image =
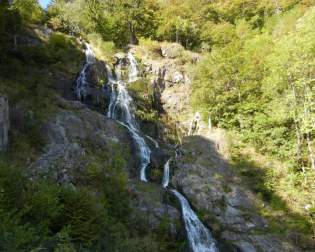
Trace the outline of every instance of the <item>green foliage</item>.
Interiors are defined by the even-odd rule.
[[[197,108],[206,114],[210,112],[213,121],[221,127],[232,129],[238,129],[246,140],[251,142],[263,152],[268,152],[283,160],[288,160],[294,157],[296,148],[300,148],[301,152],[307,153],[307,139],[301,135],[313,134],[312,123],[312,97],[314,69],[313,65],[314,53],[313,33],[309,30],[315,10],[311,9],[304,17],[297,22],[294,32],[286,33],[276,40],[267,33],[251,32],[244,22],[237,24],[236,29],[238,36],[232,43],[214,49],[195,69],[196,75],[194,85],[193,102]],[[297,164],[304,154],[300,153],[296,160]],[[301,144],[297,142],[295,134],[299,134]],[[304,162],[308,163],[306,154]],[[304,146],[297,146],[296,143]]]
[[[43,21],[44,15],[43,10],[40,6],[37,0],[14,0],[11,8],[16,10],[20,13],[23,18],[24,22],[29,23],[39,23]]]
[[[49,16],[49,22],[52,28],[62,31],[68,32],[72,34],[82,34],[97,33],[105,40],[110,41],[114,41],[116,45],[121,46],[125,45],[130,42],[135,43],[137,42],[137,37],[144,36],[148,37],[154,35],[157,24],[156,12],[157,6],[155,1],[147,0],[136,1],[132,0],[108,1],[109,2],[90,0],[92,1],[82,0],[78,0],[69,2],[61,0],[59,1],[55,1],[50,7],[48,12]]]
[[[93,45],[93,49],[98,59],[103,60],[107,62],[109,62],[113,60],[113,57],[112,57],[116,52],[117,50],[115,44],[111,41],[104,41],[100,34],[96,34],[98,33],[87,34],[87,40]]]
[[[137,109],[136,114],[139,119],[143,122],[152,122],[154,123],[157,119],[157,113],[153,106],[153,99],[152,101],[153,92],[152,88],[148,85],[147,86],[148,81],[146,80],[138,80],[128,87],[128,89],[136,102]]]
[[[246,15],[244,19],[234,22],[235,27],[230,41],[224,39],[232,34],[229,29],[220,33],[217,40],[222,42],[214,42],[217,28],[226,24],[227,20],[212,24],[216,27],[202,34],[207,35],[208,42],[213,44],[212,49],[194,69],[195,76],[193,86],[192,103],[195,109],[203,113],[205,119],[211,116],[212,122],[218,126],[238,133],[243,142],[253,144],[260,153],[273,157],[285,164],[286,170],[281,170],[280,166],[260,167],[252,162],[247,162],[250,158],[238,152],[232,155],[232,160],[235,168],[243,178],[245,183],[257,194],[260,199],[268,203],[268,207],[262,209],[262,214],[269,218],[274,225],[270,228],[272,232],[287,233],[287,230],[294,230],[305,236],[305,240],[309,239],[314,229],[314,221],[312,216],[304,210],[304,206],[314,201],[314,187],[310,184],[314,175],[314,134],[314,83],[315,36],[312,28],[315,18],[315,11],[314,7],[307,9],[291,4],[279,1],[283,6],[282,13],[269,17],[264,17],[264,25],[257,29],[250,15]],[[278,220],[279,216],[283,216],[283,220]],[[228,17],[229,23],[234,18]],[[300,242],[305,242],[303,237]]]
[[[61,202],[63,206],[63,212],[60,218],[62,218],[62,225],[68,226],[68,231],[70,236],[74,242],[78,242],[83,244],[86,246],[90,246],[95,240],[99,238],[98,236],[101,230],[104,229],[106,221],[106,210],[102,204],[99,204],[98,198],[90,193],[86,189],[82,188],[77,191],[73,191],[72,189],[64,190],[61,195]]]

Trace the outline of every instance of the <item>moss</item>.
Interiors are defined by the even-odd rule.
[[[225,184],[222,186],[225,193],[229,193],[233,191],[232,190],[230,186],[226,184]]]

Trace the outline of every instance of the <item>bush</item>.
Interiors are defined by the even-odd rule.
[[[88,246],[92,245],[92,243],[98,239],[101,231],[105,228],[106,220],[106,210],[103,204],[100,204],[99,199],[94,195],[89,192],[84,188],[80,188],[79,190],[75,191],[71,189],[64,189],[61,194],[61,202],[63,206],[63,211],[60,217],[60,225],[69,227],[69,234],[73,241],[80,243],[87,247]]]
[[[154,54],[159,55],[161,54],[161,47],[159,42],[157,41],[152,40],[149,38],[140,38],[139,43],[139,45],[143,47],[147,50]]]
[[[65,35],[61,33],[54,33],[50,36],[49,41],[49,45],[52,47],[57,48],[61,48],[66,49],[70,47],[71,45],[72,44],[68,42],[72,41]]]
[[[115,54],[116,50],[115,44],[111,41],[104,41],[100,35],[95,33],[93,33],[87,35],[87,40],[93,45],[93,49],[97,57],[101,60],[103,60],[109,62],[112,60],[112,56]]]

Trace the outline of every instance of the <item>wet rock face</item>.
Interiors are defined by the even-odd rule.
[[[82,98],[82,102],[86,104],[90,107],[100,112],[105,112],[106,108],[108,107],[109,101],[109,95],[107,91],[107,93],[102,90],[103,85],[104,85],[108,82],[108,78],[106,70],[106,66],[104,62],[98,61],[94,62],[96,63],[90,65],[87,69],[86,80],[87,86],[84,91],[85,94]],[[74,86],[75,87],[76,86],[76,82],[75,81]],[[79,73],[77,77],[78,79],[79,75]]]
[[[104,154],[110,155],[115,152],[115,148],[127,148],[125,157],[126,165],[125,169],[133,170],[134,162],[127,157],[132,155],[130,147],[131,141],[129,134],[124,128],[112,120],[108,119],[101,114],[92,111],[78,101],[69,101],[61,100],[60,105],[63,109],[58,113],[49,121],[45,125],[43,129],[43,135],[48,143],[44,152],[33,165],[33,170],[35,175],[40,175],[49,176],[59,183],[76,183],[76,180],[80,178],[80,174],[84,171],[89,164],[87,157],[87,149],[93,149],[104,152]]]
[[[258,213],[254,205],[254,195],[247,189],[242,184],[240,180],[233,172],[227,163],[218,153],[215,145],[209,140],[200,136],[191,136],[184,139],[183,144],[183,156],[177,160],[177,167],[171,183],[184,193],[192,205],[201,215],[203,220],[221,240],[230,243],[241,252],[254,251],[299,251],[275,235],[257,235],[257,233],[262,233],[267,232],[268,223]]]
[[[167,194],[161,189],[159,185],[145,184],[140,185],[144,188],[139,188],[139,185],[133,185],[131,189],[133,196],[132,206],[134,213],[134,217],[137,224],[145,223],[144,230],[152,231],[156,231],[160,229],[161,225],[167,223],[168,227],[169,233],[173,239],[178,239],[178,235],[184,237],[183,228],[181,224],[181,215],[178,209],[172,206],[168,203]]]
[[[9,141],[8,134],[10,126],[9,113],[9,106],[8,99],[4,96],[0,96],[0,151],[6,151],[7,149],[8,143]]]

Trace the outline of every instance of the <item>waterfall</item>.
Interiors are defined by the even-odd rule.
[[[76,80],[76,84],[75,91],[76,97],[80,100],[84,100],[86,97],[88,90],[89,84],[87,80],[87,76],[89,68],[95,61],[95,55],[91,48],[91,46],[87,43],[85,43],[85,55],[86,59],[82,69],[77,79]]]
[[[167,188],[169,184],[170,168],[170,163],[171,159],[170,159],[165,163],[164,168],[164,172],[163,176],[162,185],[163,188]]]
[[[131,135],[138,149],[140,160],[140,180],[147,182],[146,173],[146,169],[150,162],[151,151],[142,136],[134,114],[134,102],[128,92],[127,85],[121,78],[121,73],[122,63],[121,60],[115,68],[115,75],[107,64],[106,69],[108,77],[108,84],[111,88],[110,103],[108,108],[107,117],[114,119],[123,126],[127,128]],[[216,243],[208,229],[206,228],[198,218],[183,195],[182,195],[174,189],[170,190],[179,200],[181,204],[183,218],[190,246],[193,252],[217,252]],[[79,99],[84,98],[88,84],[87,77],[88,69],[95,61],[95,56],[89,44],[86,44],[85,54],[86,58],[86,61],[76,81],[76,94]],[[138,77],[137,62],[131,53],[128,53],[128,58],[130,62],[129,75],[129,82],[135,81]],[[170,163],[171,159],[169,159],[164,166],[164,172],[162,184],[162,188],[168,188],[170,177]],[[191,131],[198,124],[200,117],[196,115],[191,126]],[[156,148],[160,148],[157,142],[149,136],[145,136],[155,144]],[[196,125],[192,124],[197,121]]]
[[[140,162],[140,177],[141,181],[147,182],[146,173],[146,169],[150,162],[151,152],[140,132],[139,127],[135,118],[134,111],[134,105],[133,100],[129,94],[127,88],[127,84],[121,78],[121,60],[118,65],[115,69],[116,79],[113,76],[109,67],[107,67],[108,77],[109,75],[108,81],[111,88],[110,104],[109,105],[107,116],[118,121],[122,125],[127,128],[131,135],[137,147],[139,152]],[[135,63],[131,63],[129,73],[129,80],[134,79],[135,70],[136,62]]]
[[[216,243],[214,239],[209,231],[202,223],[191,208],[188,202],[185,197],[176,190],[172,189],[171,191],[179,200],[181,204],[182,211],[182,215],[184,220],[186,230],[189,241],[190,246],[193,252],[219,252],[218,248],[216,247]]]
[[[137,80],[138,80],[138,65],[136,60],[131,52],[128,52],[127,57],[130,63],[129,74],[129,82],[133,82]]]
[[[194,252],[219,252],[218,248],[216,247],[216,243],[210,232],[203,224],[198,218],[197,216],[191,208],[187,200],[184,196],[174,189],[170,190],[179,200],[181,205],[182,211],[182,217],[184,220],[185,227],[191,249]],[[162,186],[165,190],[169,186],[170,170],[170,164],[171,158],[164,164],[164,171],[162,183]]]

